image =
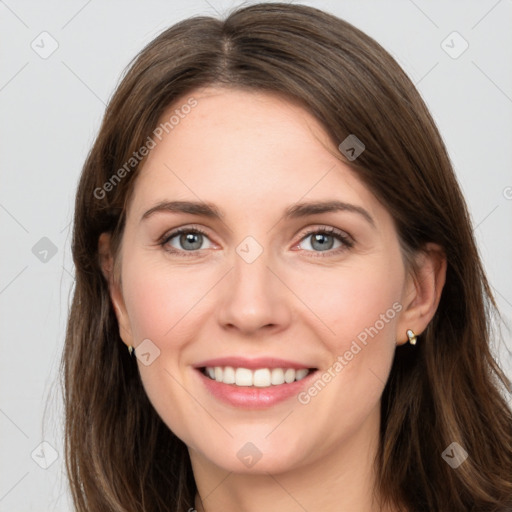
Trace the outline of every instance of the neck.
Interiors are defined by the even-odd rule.
[[[194,476],[198,490],[195,503],[196,512],[222,512],[276,510],[287,512],[301,510],[321,510],[325,512],[338,512],[342,510],[356,510],[360,512],[382,512],[373,488],[376,480],[375,459],[378,448],[380,413],[378,406],[353,433],[335,447],[322,447],[322,455],[306,464],[292,468],[286,472],[273,474],[268,472],[256,474],[236,473],[224,470],[215,465],[196,452],[189,450]]]

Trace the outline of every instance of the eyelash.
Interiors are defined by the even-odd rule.
[[[305,251],[308,253],[317,253],[315,254],[311,254],[307,257],[326,257],[336,255],[345,250],[350,249],[354,246],[354,242],[352,238],[331,227],[325,228],[316,228],[309,230],[302,234],[299,243],[301,242],[309,236],[315,234],[323,234],[332,236],[344,245],[336,249],[324,251]],[[165,248],[167,243],[168,244],[170,240],[183,233],[189,233],[200,234],[208,238],[208,234],[202,229],[195,227],[180,227],[168,234],[166,234],[160,239],[159,244],[168,252],[175,255],[186,257],[193,257],[201,250],[188,251]],[[323,256],[322,252],[327,253],[327,256]]]

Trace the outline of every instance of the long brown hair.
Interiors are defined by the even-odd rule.
[[[277,92],[302,103],[322,124],[336,146],[352,133],[365,143],[365,151],[353,162],[339,155],[393,215],[404,254],[421,250],[429,241],[443,246],[448,262],[446,282],[436,314],[416,346],[398,346],[391,372],[382,396],[380,446],[376,462],[379,491],[387,504],[413,511],[500,511],[512,506],[512,415],[502,394],[512,386],[490,353],[491,317],[497,310],[478,254],[466,206],[441,137],[419,93],[392,57],[375,41],[345,21],[311,7],[268,2],[237,9],[224,20],[198,16],[181,22],[164,31],[135,57],[107,107],[100,131],[85,163],[77,190],[72,249],[77,274],[62,361],[65,406],[66,466],[76,511],[185,511],[194,506],[195,485],[187,449],[158,416],[144,392],[137,367],[121,341],[107,283],[100,269],[97,240],[102,232],[111,232],[115,251],[123,232],[126,204],[141,162],[126,163],[149,139],[166,107],[203,86],[212,85]],[[453,441],[463,446],[469,457],[455,470],[440,455]]]

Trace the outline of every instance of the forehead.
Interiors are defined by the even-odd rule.
[[[220,203],[223,211],[231,209],[239,213],[261,212],[262,204],[269,210],[274,205],[289,204],[305,199],[329,199],[336,198],[364,204],[367,209],[374,210],[376,200],[350,168],[332,154],[338,150],[319,122],[299,104],[274,93],[211,88],[195,91],[171,105],[161,118],[159,126],[167,127],[144,163],[135,185],[133,207],[139,213],[151,203],[168,200],[202,200]],[[195,104],[194,108],[183,108],[186,104]]]

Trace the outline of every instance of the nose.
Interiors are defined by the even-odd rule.
[[[290,300],[292,294],[283,283],[287,281],[275,268],[271,268],[270,262],[264,251],[255,261],[249,263],[237,255],[235,256],[234,267],[224,280],[221,297],[217,311],[218,322],[223,329],[235,331],[245,335],[257,335],[262,332],[268,332],[277,333],[289,327],[292,315]],[[275,263],[272,267],[276,267]]]

